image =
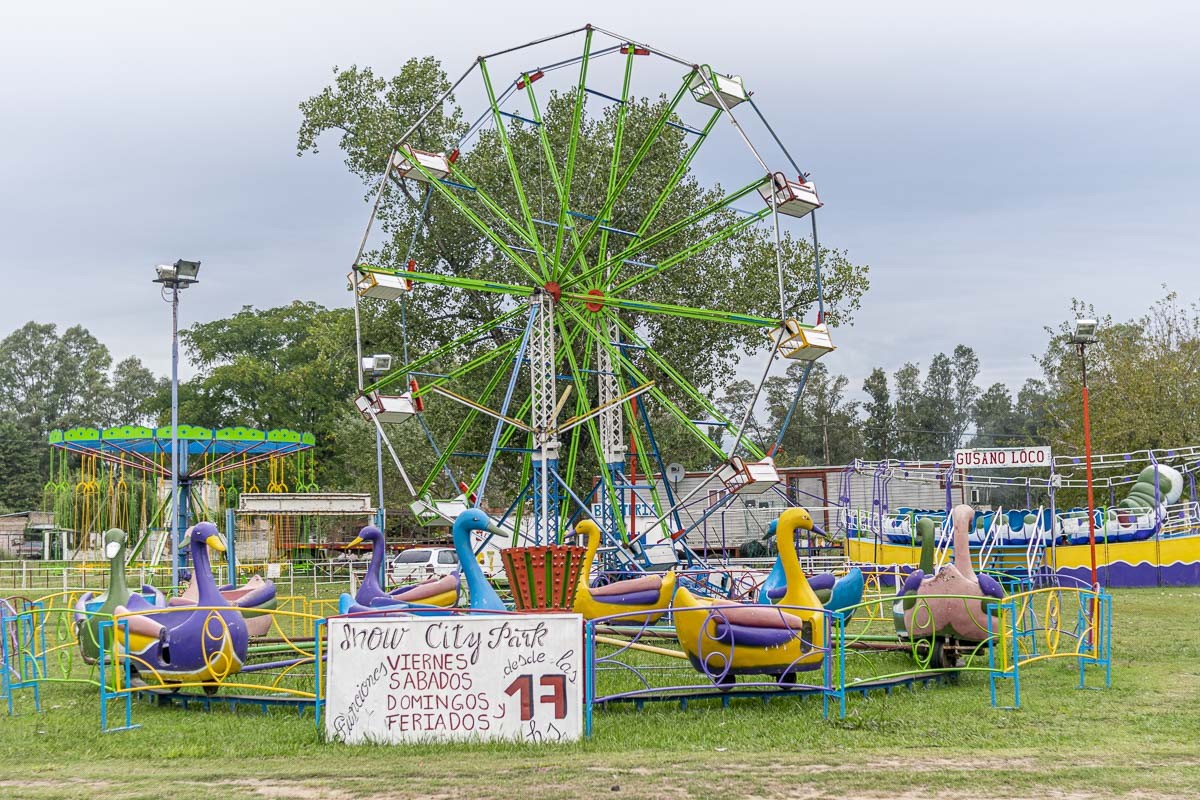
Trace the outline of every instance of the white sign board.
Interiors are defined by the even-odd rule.
[[[449,740],[484,740],[567,741],[581,738],[583,725],[582,616],[573,614],[524,614],[359,618],[333,618],[328,624],[325,730],[330,739],[351,743],[392,743]]]
[[[1033,447],[972,449],[960,449],[955,451],[955,470],[1050,467],[1052,463],[1051,447],[1047,446],[1037,446]]]

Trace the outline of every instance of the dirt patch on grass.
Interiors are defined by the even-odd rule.
[[[395,800],[400,797],[418,794],[425,800],[458,800],[469,797],[481,797],[480,790],[456,789],[438,791],[411,785],[400,787],[383,788],[379,786],[380,779],[372,778],[315,780],[311,779],[300,781],[295,780],[263,778],[223,781],[215,785],[219,795],[225,795],[220,790],[239,790],[244,794],[264,798],[294,800]]]
[[[119,785],[111,781],[73,778],[59,779],[32,778],[16,780],[0,779],[0,797],[10,800],[66,798],[122,797]]]
[[[291,781],[272,779],[242,779],[220,782],[219,786],[245,790],[252,794],[266,798],[285,798],[297,800],[354,800],[355,796],[326,783]]]

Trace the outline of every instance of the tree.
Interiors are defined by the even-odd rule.
[[[1110,316],[1101,317],[1096,342],[1087,349],[1093,447],[1096,452],[1125,452],[1138,449],[1172,447],[1200,440],[1200,412],[1194,399],[1200,394],[1200,305],[1181,305],[1173,291],[1155,303],[1142,317],[1118,323]],[[1070,322],[1047,330],[1051,340],[1039,361],[1043,372],[1045,395],[1032,394],[1027,399],[1032,410],[1045,415],[1042,435],[1060,452],[1082,453],[1081,370],[1079,356],[1070,341]],[[1072,318],[1096,315],[1093,307],[1075,299],[1070,310]]]
[[[109,401],[111,356],[107,348],[82,326],[74,326],[65,330],[58,342],[53,388],[57,414],[55,427],[102,424]]]
[[[108,370],[112,360],[107,348],[80,326],[71,327],[58,336],[55,325],[29,322],[0,342],[0,409],[9,411],[25,422],[32,430],[40,432],[86,424],[97,424],[103,419],[109,392]]]
[[[976,432],[971,443],[973,447],[996,447],[1017,446],[1025,443],[1025,434],[1022,419],[1014,407],[1010,392],[1003,383],[995,383],[986,390],[976,402],[974,416]]]
[[[0,341],[0,504],[23,511],[40,505],[41,488],[48,472],[49,456],[47,436],[51,430],[83,426],[107,427],[118,421],[147,421],[157,387],[154,378],[135,357],[124,361],[110,374],[111,357],[107,348],[82,326],[72,326],[59,335],[56,326],[31,321]],[[117,420],[117,409],[132,409],[137,419]]]
[[[46,451],[47,445],[44,437],[39,436],[26,425],[5,414],[0,414],[0,508],[15,511],[31,510],[39,507],[41,500],[41,491],[45,477],[40,455]]]
[[[111,387],[106,415],[108,426],[122,424],[145,425],[155,425],[163,409],[160,397],[169,392],[169,383],[165,377],[157,377],[136,357],[130,357],[119,362],[113,370]]]
[[[980,371],[980,362],[973,348],[960,344],[954,348],[951,359],[951,373],[954,403],[948,414],[948,418],[952,438],[948,437],[946,451],[948,455],[961,443],[972,418],[975,403],[980,393],[976,382]]]
[[[923,382],[919,364],[907,363],[893,375],[896,392],[895,412],[898,452],[901,458],[913,460],[938,460],[948,458],[961,442],[972,419],[975,400],[980,394],[975,382],[979,371],[979,361],[972,348],[958,344],[950,357],[940,353],[933,356]]]
[[[858,403],[846,399],[845,392],[848,380],[844,375],[830,375],[825,365],[817,361],[813,366],[783,436],[782,445],[774,457],[780,465],[845,463],[861,453],[861,439],[859,434]],[[802,378],[805,366],[794,362],[788,369],[786,376],[768,379],[765,387],[769,417],[769,430],[778,431],[783,426],[793,400],[796,386]]]
[[[950,359],[944,354],[939,353],[932,358],[922,387],[922,396],[918,402],[919,414],[919,424],[924,433],[926,444],[919,457],[925,459],[943,458],[954,447],[958,440],[954,430],[956,418],[954,375]]]
[[[714,430],[718,442],[728,449],[737,435],[736,427],[746,415],[748,405],[754,396],[755,385],[750,380],[738,380],[729,385],[723,397],[717,403],[718,408],[730,420],[735,429],[727,434],[720,427]],[[747,419],[745,435],[754,441],[765,442],[769,435],[763,431],[756,414],[751,414]]]
[[[864,381],[863,390],[870,398],[863,407],[866,413],[866,417],[863,427],[863,435],[864,457],[870,460],[882,460],[894,457],[896,451],[895,410],[892,406],[886,373],[880,368],[876,367]]]
[[[1052,423],[1048,410],[1049,398],[1046,385],[1042,380],[1031,378],[1026,380],[1018,394],[1015,406],[1015,412],[1022,427],[1022,431],[1026,440],[1038,444],[1043,443]]]
[[[295,301],[291,305],[259,310],[248,306],[229,318],[194,325],[180,334],[198,373],[180,389],[180,420],[213,428],[241,425],[265,429],[289,428],[313,433],[317,439],[317,460],[320,482],[342,486],[340,470],[351,457],[373,462],[373,452],[337,453],[330,438],[344,417],[353,413],[354,379],[354,352],[351,315],[345,310],[328,310],[315,303]]]
[[[915,460],[922,458],[931,448],[928,443],[928,434],[924,427],[924,416],[922,408],[922,394],[920,388],[920,368],[918,364],[907,362],[893,374],[893,382],[896,397],[894,415],[896,430],[896,454],[900,459]]]

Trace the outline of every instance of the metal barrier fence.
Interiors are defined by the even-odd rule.
[[[835,614],[826,610],[794,606],[759,606],[746,615],[739,604],[672,609],[668,612],[630,612],[594,619],[585,624],[585,734],[592,734],[594,708],[629,702],[639,709],[653,702],[678,702],[683,709],[692,701],[718,699],[726,707],[734,698],[821,695],[826,716],[834,683],[834,652],[829,633]],[[666,629],[656,623],[669,620],[674,626]],[[790,619],[802,620],[798,627],[791,626]]]
[[[823,714],[846,714],[848,697],[944,680],[951,675],[986,673],[993,707],[1020,708],[1022,679],[1036,663],[1074,659],[1084,688],[1089,668],[1101,668],[1105,687],[1111,685],[1113,597],[1082,587],[1055,586],[1022,591],[998,600],[970,595],[914,595],[898,598],[880,575],[869,575],[870,594],[858,605],[837,611],[820,608],[741,605],[703,601],[694,606],[629,612],[585,623],[585,725],[590,733],[595,709],[613,705],[714,700],[726,705],[737,697],[821,697]],[[71,590],[37,597],[14,596],[0,602],[0,693],[12,715],[15,697],[28,696],[39,711],[47,684],[77,684],[98,688],[102,730],[133,728],[133,699],[140,696],[162,702],[272,706],[318,711],[322,695],[320,663],[324,623],[337,613],[336,600],[280,595],[274,608],[257,613],[261,624],[235,665],[230,660],[230,608],[182,606],[109,616],[79,608],[80,592]],[[150,653],[155,643],[146,619],[162,626],[165,616],[186,615],[195,620],[194,667],[190,674],[171,673]],[[95,621],[100,656],[89,660],[81,646],[81,631]],[[1012,686],[1012,705],[1000,705],[999,688]],[[118,704],[118,720],[110,725],[110,705]]]
[[[1087,666],[1099,666],[1103,671],[1104,687],[1111,687],[1112,645],[1112,595],[1069,586],[1037,589],[1008,596],[996,606],[994,634],[989,640],[989,680],[992,704],[998,707],[997,686],[1001,680],[1011,681],[1013,704],[1004,708],[1020,709],[1021,705],[1021,669],[1036,663],[1058,659],[1075,660],[1079,671],[1079,689],[1086,688]]]
[[[837,611],[797,607],[759,606],[748,626],[737,629],[736,607],[718,602],[704,608],[633,612],[589,621],[584,629],[588,655],[587,724],[590,732],[592,708],[626,701],[640,708],[650,702],[677,702],[683,707],[697,699],[719,699],[723,705],[740,696],[821,695],[825,716],[835,702],[839,716],[846,716],[848,697],[905,686],[929,685],[968,672],[988,676],[992,707],[1020,708],[1020,672],[1036,663],[1056,659],[1076,659],[1083,688],[1088,665],[1103,668],[1105,686],[1111,685],[1112,596],[1073,586],[1024,590],[999,600],[974,595],[930,594],[899,597],[881,579],[895,576],[870,575],[867,580],[874,590],[862,603]],[[821,679],[802,683],[797,676],[819,667],[806,659],[806,670],[764,648],[796,647],[796,654],[820,654]],[[1003,680],[1013,681],[1014,705],[1001,707],[995,687]],[[786,613],[813,621],[810,631],[769,616]],[[701,624],[681,626],[681,615],[700,615]],[[746,662],[745,653],[757,647],[764,651]],[[681,627],[696,631],[689,642]]]
[[[27,690],[37,711],[42,709],[41,687],[47,684],[80,684],[99,688],[101,730],[118,730],[132,727],[132,700],[135,695],[164,702],[265,706],[286,705],[302,709],[312,706],[315,696],[313,653],[316,622],[336,613],[337,600],[291,596],[277,597],[275,608],[246,614],[258,619],[256,635],[246,638],[245,655],[237,666],[227,660],[228,607],[177,606],[108,616],[76,605],[82,593],[70,590],[32,600],[18,597],[0,601],[0,692],[11,714],[17,693]],[[163,661],[153,661],[136,648],[145,643],[146,618],[156,625],[187,615],[201,622],[191,639],[179,642],[180,647],[189,646],[202,674],[186,678],[164,674]],[[88,659],[80,638],[94,621],[98,657]],[[109,705],[114,701],[124,702],[124,724],[114,727],[109,724]],[[201,695],[189,694],[188,690],[202,690]]]
[[[0,562],[0,595],[9,592],[36,595],[52,592],[99,590],[107,587],[111,566],[107,561],[57,561],[9,560]],[[321,561],[291,563],[283,562],[237,563],[238,584],[255,575],[261,575],[274,581],[281,591],[295,596],[297,584],[317,597],[325,587],[345,591],[361,582],[367,568],[366,560],[335,558]],[[130,562],[126,568],[129,584],[169,587],[171,583],[170,565],[153,565],[148,562]],[[215,581],[220,585],[231,583],[228,564],[212,564]]]

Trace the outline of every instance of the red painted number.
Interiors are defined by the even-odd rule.
[[[533,718],[532,676],[527,674],[518,677],[504,690],[507,695],[512,696],[520,692],[520,720],[527,721]]]
[[[543,687],[549,687],[550,691],[537,699],[539,703],[552,705],[554,710],[554,719],[562,719],[566,717],[566,676],[561,674],[545,675],[540,678],[539,685]],[[518,676],[504,691],[509,696],[519,695],[520,709],[520,720],[525,721],[531,720],[534,712],[533,677],[529,674]]]
[[[539,702],[553,705],[554,711],[554,719],[563,719],[566,715],[566,676],[562,674],[542,676],[539,682],[542,687],[553,687],[551,692],[539,698]]]

